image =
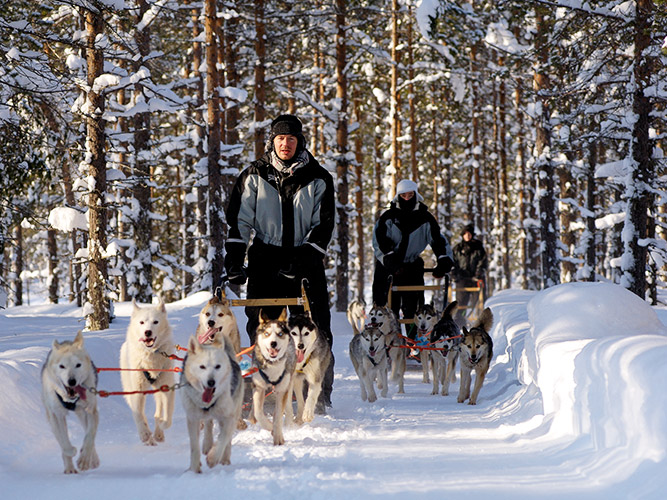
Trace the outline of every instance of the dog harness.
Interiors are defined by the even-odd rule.
[[[260,369],[258,369],[258,372],[264,380],[267,383],[271,385],[276,386],[282,381],[287,371],[288,370],[284,370],[280,377],[279,377],[277,381],[271,381],[265,373]]]
[[[66,401],[62,398],[60,394],[56,392],[56,395],[58,399],[62,405],[66,410],[73,411],[76,409],[76,405],[80,399],[77,395],[77,398],[73,401]]]
[[[147,381],[153,386],[158,379],[159,377],[159,375],[156,377],[152,377],[148,371],[143,371],[143,374]]]

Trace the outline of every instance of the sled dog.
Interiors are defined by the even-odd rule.
[[[401,326],[393,312],[389,307],[373,304],[368,316],[369,318],[369,326],[379,329],[385,336],[385,343],[388,348],[388,352],[391,364],[391,379],[398,382],[398,393],[404,393],[404,377],[406,369],[406,365],[407,349],[399,346],[405,346],[405,342],[401,333]]]
[[[100,465],[95,446],[95,439],[99,420],[96,396],[91,390],[95,390],[97,385],[97,371],[84,347],[83,335],[79,331],[73,341],[53,341],[52,348],[47,357],[41,371],[42,391],[42,399],[50,426],[61,448],[65,474],[78,473],[72,461],[77,452],[76,448],[70,443],[66,419],[71,410],[78,418],[85,431],[82,447],[76,464],[79,470],[95,469]]]
[[[292,392],[293,376],[296,364],[296,355],[294,343],[291,339],[287,321],[287,312],[284,308],[279,318],[275,320],[268,318],[264,311],[260,311],[259,322],[256,333],[256,342],[253,351],[253,365],[258,370],[252,375],[253,391],[253,412],[255,420],[265,429],[272,432],[274,446],[284,444],[283,423],[285,409]],[[272,422],[269,421],[264,412],[265,395],[268,389],[272,390],[275,396],[275,408]]]
[[[478,395],[489,367],[493,354],[493,343],[489,333],[493,323],[493,316],[490,309],[486,308],[482,313],[480,318],[469,331],[463,326],[463,335],[460,346],[461,360],[461,375],[460,388],[457,402],[462,403],[469,397],[469,405],[476,405]],[[474,370],[476,375],[475,383],[471,396],[470,392],[471,378],[471,371]]]
[[[133,300],[133,308],[125,342],[121,345],[120,358],[122,391],[129,392],[158,389],[162,386],[173,386],[175,381],[174,372],[157,370],[172,370],[172,363],[167,354],[171,350],[174,343],[171,328],[168,322],[165,305],[161,299],[156,306],[140,307]],[[164,440],[164,430],[171,426],[174,407],[174,392],[171,390],[166,392],[159,391],[154,394],[155,406],[155,428],[152,434],[148,425],[145,413],[146,394],[133,394],[124,396],[130,408],[141,440],[144,444],[153,446]],[[126,369],[141,370],[139,371],[122,371]]]
[[[457,361],[459,357],[459,347],[461,340],[461,336],[459,327],[453,318],[457,305],[457,301],[453,301],[445,309],[441,317],[434,327],[431,336],[432,346],[440,350],[431,351],[431,361],[433,381],[433,386],[432,395],[438,394],[440,384],[442,386],[441,395],[445,396],[449,394],[449,386],[455,379],[455,370]]]
[[[289,330],[296,349],[296,365],[293,384],[293,388],[297,402],[297,411],[296,422],[299,424],[312,421],[315,413],[315,407],[322,389],[323,378],[331,360],[331,352],[327,340],[320,332],[308,313],[291,315],[288,322]],[[288,419],[292,409],[291,394],[287,401]],[[307,397],[304,405],[304,381],[307,382]]]
[[[347,319],[351,326],[353,330],[353,334],[355,335],[359,334],[364,327],[366,318],[366,305],[363,299],[352,300],[348,306],[347,311]]]
[[[432,304],[426,304],[421,306],[416,310],[414,320],[416,331],[415,341],[417,346],[428,346],[431,342],[431,336],[434,326],[438,321],[439,317],[437,312]],[[431,356],[431,351],[424,349],[417,349],[422,368],[423,375],[422,380],[425,383],[429,383],[429,364]]]
[[[198,325],[196,331],[198,341],[202,344],[210,342],[219,334],[225,336],[236,354],[241,350],[241,340],[236,318],[230,306],[230,301],[223,295],[221,299],[214,295],[203,308],[200,312]]]
[[[368,325],[360,334],[353,337],[349,345],[350,358],[360,381],[362,401],[375,402],[377,397],[374,386],[376,380],[382,397],[387,397],[388,385],[387,381],[388,361],[385,341],[386,336],[379,328]]]
[[[227,339],[223,336],[215,336],[208,344],[202,345],[193,335],[188,342],[188,352],[183,363],[180,382],[183,406],[185,410],[190,444],[190,470],[201,474],[201,464],[200,455],[202,451],[206,456],[207,465],[211,468],[218,464],[230,465],[232,435],[241,416],[243,396],[243,382],[240,369],[235,357],[225,346]],[[213,442],[212,435],[205,434],[201,449],[199,440],[201,423],[218,421],[219,431],[217,442]]]

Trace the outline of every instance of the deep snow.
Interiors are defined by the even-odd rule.
[[[453,494],[462,498],[583,498],[590,499],[663,498],[667,483],[667,390],[667,308],[652,308],[619,286],[605,284],[564,284],[539,293],[514,290],[499,292],[487,302],[496,317],[493,331],[495,358],[476,407],[457,403],[458,380],[447,397],[430,395],[432,385],[421,383],[421,369],[411,361],[404,395],[396,394],[396,384],[390,384],[389,397],[372,404],[360,401],[358,381],[346,352],[352,333],[343,313],[333,313],[336,371],[332,411],[299,428],[286,429],[286,446],[273,447],[269,433],[254,425],[234,436],[231,466],[204,469],[202,476],[187,472],[189,448],[184,415],[178,394],[174,422],[166,434],[166,442],[154,448],[140,444],[128,407],[120,396],[99,399],[100,421],[97,444],[101,467],[74,475],[63,475],[60,451],[46,421],[40,398],[39,371],[53,340],[71,340],[84,325],[80,310],[70,305],[40,305],[11,308],[0,312],[0,477],[3,499],[37,499],[271,498],[275,499],[442,498]],[[98,367],[116,367],[131,309],[130,303],[116,305],[117,317],[108,331],[86,333],[86,346]],[[204,292],[167,306],[176,342],[183,344],[194,331],[197,313],[209,296]],[[121,390],[117,372],[101,372],[99,389]],[[70,435],[78,448],[83,434],[77,420],[69,418]],[[245,318],[240,308],[237,312],[242,331]]]

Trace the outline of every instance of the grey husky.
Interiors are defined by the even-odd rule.
[[[97,371],[84,347],[84,340],[80,331],[73,341],[58,342],[54,340],[41,372],[42,390],[42,399],[50,426],[61,448],[65,474],[78,473],[72,461],[78,450],[70,442],[67,425],[67,416],[71,411],[77,416],[85,431],[83,442],[77,464],[80,471],[99,467],[99,460],[95,447],[95,440],[99,419],[95,391],[97,384]]]
[[[482,313],[480,318],[469,331],[463,326],[463,336],[459,347],[461,355],[461,378],[459,394],[457,401],[462,404],[469,397],[469,405],[475,405],[493,356],[493,342],[489,334],[493,321],[493,316],[491,311],[487,306]],[[476,375],[475,384],[471,395],[470,393],[471,373],[474,369]]]
[[[387,379],[388,359],[385,341],[386,337],[380,329],[369,325],[360,334],[353,337],[349,345],[349,352],[351,360],[360,381],[362,401],[375,402],[377,397],[374,386],[376,381],[382,397],[387,397],[388,387]]]
[[[453,318],[454,313],[457,307],[457,302],[453,301],[445,309],[441,317],[434,327],[431,336],[431,342],[433,347],[438,349],[431,352],[431,360],[433,379],[433,386],[432,395],[438,394],[440,385],[442,386],[441,395],[445,396],[449,394],[449,385],[454,382],[456,375],[455,370],[457,361],[459,357],[459,345],[461,341],[461,336],[459,327]]]
[[[322,335],[308,313],[291,315],[288,322],[291,335],[295,345],[296,353],[296,367],[294,377],[293,387],[297,402],[297,408],[296,423],[310,422],[314,419],[315,407],[322,389],[323,378],[330,363],[332,355],[326,338]],[[304,405],[304,381],[307,382],[308,393]],[[291,401],[287,401],[288,418],[292,408]]]
[[[374,303],[369,313],[369,322],[368,326],[379,329],[385,336],[385,343],[387,346],[391,364],[391,379],[398,382],[398,393],[404,393],[404,378],[406,367],[407,349],[404,348],[405,342],[401,333],[401,326],[392,310],[386,306],[379,306]]]
[[[256,342],[253,351],[253,365],[258,370],[252,375],[253,389],[253,412],[255,420],[265,429],[272,432],[274,446],[284,444],[283,427],[284,412],[288,401],[292,394],[293,379],[296,363],[296,352],[287,324],[287,312],[284,308],[279,318],[275,320],[269,318],[264,312],[260,310],[259,323],[256,333]],[[272,422],[269,421],[264,412],[265,392],[270,389],[274,392],[276,403]]]
[[[206,455],[207,465],[211,468],[218,464],[226,465],[230,464],[232,436],[241,414],[244,387],[240,369],[231,348],[225,345],[228,340],[223,336],[216,336],[209,344],[201,345],[193,335],[188,342],[188,353],[185,358],[181,375],[181,390],[183,406],[185,410],[190,441],[190,470],[201,474],[201,450]],[[201,423],[218,422],[219,429],[218,440],[214,444],[211,432],[205,433],[201,449],[199,443]],[[212,426],[207,425],[210,432]]]

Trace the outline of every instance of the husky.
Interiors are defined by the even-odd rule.
[[[428,346],[431,342],[431,336],[433,329],[439,318],[438,314],[435,308],[432,304],[426,304],[419,307],[415,312],[414,323],[416,330],[416,336],[415,341],[417,346]],[[422,368],[423,375],[422,380],[425,383],[430,383],[429,376],[429,365],[431,357],[431,351],[424,349],[417,349]]]
[[[359,378],[361,390],[361,401],[376,402],[377,396],[374,387],[375,380],[382,397],[387,397],[388,385],[387,381],[388,359],[385,341],[386,335],[377,327],[368,325],[360,334],[353,337],[349,345],[349,352],[352,363]]]
[[[290,335],[287,320],[287,310],[285,308],[277,320],[270,319],[264,312],[260,310],[258,327],[256,333],[256,342],[253,351],[253,366],[258,370],[252,375],[253,391],[253,412],[255,420],[265,429],[272,432],[274,445],[281,445],[285,442],[282,430],[284,414],[288,400],[292,396],[293,379],[296,363],[296,350]],[[268,389],[272,390],[275,396],[275,408],[272,422],[269,421],[264,412],[265,395]]]
[[[97,371],[89,355],[84,347],[83,333],[78,332],[73,341],[54,342],[41,370],[42,392],[42,399],[50,426],[61,448],[65,474],[78,473],[72,461],[78,450],[70,442],[66,419],[70,410],[77,416],[85,431],[83,442],[77,463],[78,470],[94,469],[100,465],[95,446],[95,441],[99,418],[96,399]]]
[[[241,340],[236,318],[230,306],[230,302],[223,294],[222,298],[218,298],[215,294],[202,309],[199,314],[199,320],[196,332],[197,338],[202,345],[213,340],[217,334],[221,334],[227,338],[233,349],[234,353],[240,352],[241,348]]]
[[[133,309],[125,341],[121,346],[120,357],[122,391],[129,392],[159,389],[163,386],[173,386],[176,380],[173,371],[157,371],[161,370],[172,370],[172,363],[167,354],[174,344],[171,327],[168,322],[165,303],[161,299],[156,306],[140,307],[133,300]],[[164,430],[171,426],[174,407],[174,392],[170,390],[166,392],[161,391],[154,393],[155,407],[155,428],[152,434],[148,425],[145,413],[146,394],[135,394],[125,395],[125,399],[131,410],[141,441],[147,445],[154,446],[159,442],[164,441]]]
[[[459,357],[459,347],[461,340],[460,328],[453,318],[454,313],[457,307],[457,301],[453,301],[445,309],[441,317],[434,327],[431,336],[431,343],[436,350],[432,351],[431,356],[431,363],[433,379],[433,387],[432,394],[435,395],[439,393],[439,385],[442,385],[441,395],[446,396],[449,394],[449,385],[454,382],[456,364]]]
[[[308,313],[289,316],[288,326],[296,349],[296,365],[293,383],[293,388],[297,402],[297,409],[296,424],[313,421],[316,404],[322,389],[323,378],[331,360],[332,356],[329,345],[325,337],[320,334],[319,330]],[[304,381],[307,382],[308,394],[304,405]],[[291,406],[291,396],[287,406],[289,416]]]
[[[229,465],[231,454],[231,441],[236,424],[241,416],[243,397],[243,382],[240,369],[235,357],[225,345],[227,339],[223,336],[216,336],[208,343],[202,346],[195,337],[191,335],[188,345],[188,353],[184,359],[180,382],[183,406],[185,410],[190,443],[190,470],[201,474],[201,464],[200,455],[202,451],[206,456],[207,465],[211,468],[218,464]],[[214,444],[212,435],[205,434],[201,450],[199,441],[202,422],[217,421],[219,426],[218,441]]]
[[[347,311],[347,319],[351,326],[353,330],[353,334],[357,336],[364,327],[366,318],[366,311],[365,313],[366,305],[363,299],[352,300],[348,306]]]
[[[469,397],[469,404],[474,406],[477,402],[477,398],[490,364],[493,354],[493,343],[489,333],[493,323],[493,316],[491,311],[487,306],[482,313],[480,318],[470,330],[463,326],[463,335],[460,346],[461,360],[461,378],[458,402],[462,403]],[[472,369],[476,375],[475,383],[471,396],[470,391]]]
[[[385,336],[385,343],[387,347],[391,365],[391,379],[398,382],[398,393],[404,393],[404,377],[406,369],[406,358],[407,356],[404,339],[401,333],[401,326],[392,310],[386,306],[379,306],[374,303],[369,313],[369,326],[379,329]]]

